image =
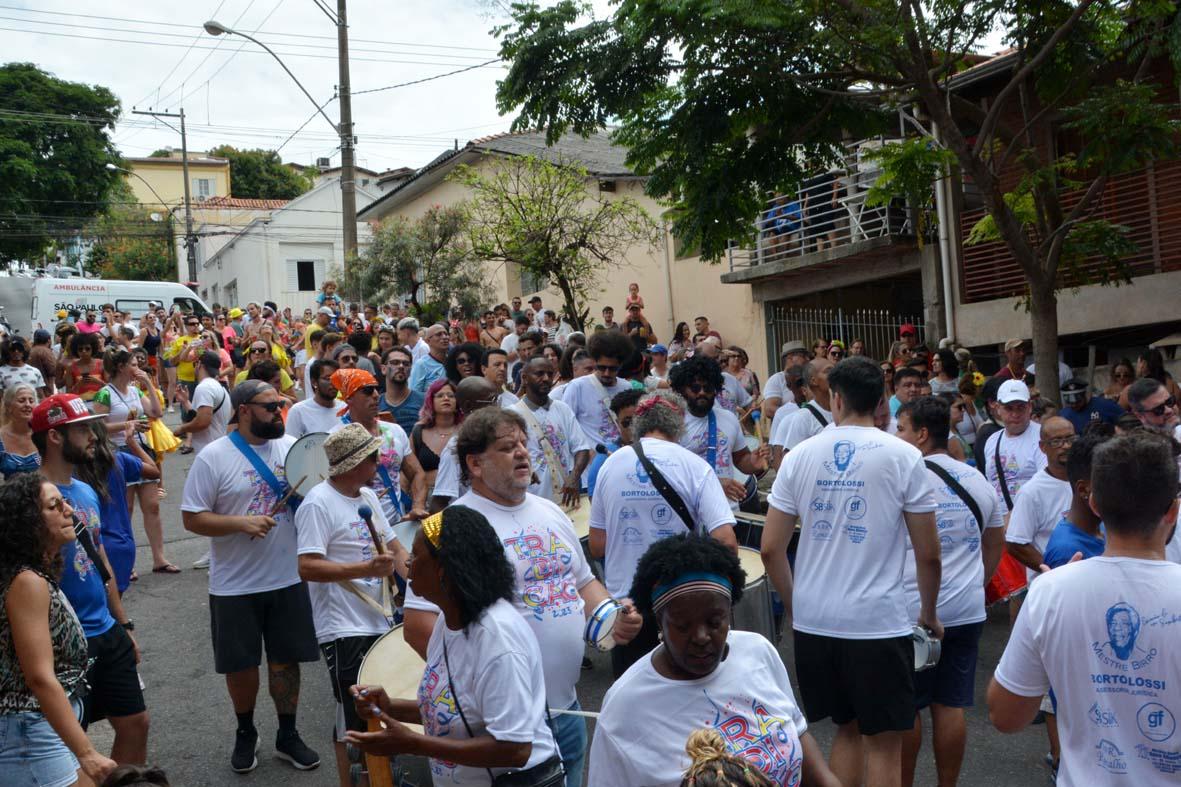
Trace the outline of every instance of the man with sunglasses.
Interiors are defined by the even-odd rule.
[[[619,437],[619,428],[614,414],[609,407],[612,397],[630,388],[630,384],[618,377],[620,368],[635,349],[629,337],[621,333],[601,331],[592,335],[588,341],[587,350],[595,365],[593,373],[570,381],[563,390],[562,399],[572,409],[588,443],[593,446],[602,445],[617,441]]]
[[[1146,377],[1138,380],[1128,387],[1127,395],[1131,411],[1147,429],[1181,440],[1181,419],[1176,398],[1170,394],[1168,388],[1156,379]]]
[[[331,376],[339,367],[338,362],[328,359],[312,361],[311,368],[312,394],[291,407],[286,424],[286,432],[297,439],[308,433],[317,432],[329,432],[341,423],[337,411],[341,409],[337,397],[337,390],[331,380]]]
[[[424,395],[410,388],[408,382],[413,362],[412,352],[401,346],[396,346],[385,352],[383,369],[385,389],[379,403],[379,412],[390,413],[395,421],[406,433],[410,434],[418,420],[421,409],[425,400]]]
[[[279,719],[274,753],[300,770],[317,768],[321,758],[302,741],[295,726],[300,680],[299,663],[319,660],[308,589],[298,574],[293,505],[283,501],[289,491],[283,461],[295,439],[286,434],[281,411],[288,403],[269,383],[249,379],[234,388],[231,399],[237,431],[210,444],[196,458],[186,480],[181,508],[185,529],[213,540],[209,583],[211,626],[216,671],[224,676],[237,721],[237,732],[230,763],[236,773],[246,773],[257,767],[258,732],[253,721],[260,679],[259,670],[265,641],[270,693]]]
[[[173,430],[175,437],[189,437],[193,450],[198,453],[219,438],[225,436],[232,412],[229,393],[219,381],[220,357],[216,352],[208,351],[200,356],[196,367],[199,380],[195,388],[190,407],[182,417],[183,422]],[[182,408],[187,403],[182,400]]]

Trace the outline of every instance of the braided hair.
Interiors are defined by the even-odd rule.
[[[700,728],[691,733],[686,744],[686,751],[692,761],[681,782],[681,787],[772,787],[773,783],[759,768],[746,759],[727,750],[721,734],[715,728]]]

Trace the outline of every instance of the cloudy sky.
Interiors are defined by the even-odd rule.
[[[4,61],[29,61],[63,79],[107,86],[121,99],[125,116],[116,131],[115,142],[125,156],[145,156],[157,148],[180,145],[179,135],[161,124],[130,114],[132,107],[186,109],[190,150],[202,150],[221,143],[244,147],[278,148],[285,160],[308,164],[322,156],[340,162],[334,133],[279,65],[256,45],[237,36],[211,37],[201,27],[210,18],[259,38],[278,53],[315,98],[328,101],[337,83],[336,28],[314,0],[130,0],[103,4],[80,0],[0,0],[0,52]],[[498,46],[489,31],[497,22],[495,0],[352,0],[349,6],[351,80],[354,93],[439,75],[495,59]],[[423,164],[453,144],[507,129],[512,118],[499,116],[494,103],[495,83],[505,71],[496,63],[416,85],[354,96],[353,105],[359,164],[375,170]],[[324,110],[335,121],[340,115],[335,101]],[[334,11],[337,0],[325,0]]]

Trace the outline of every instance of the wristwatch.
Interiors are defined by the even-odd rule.
[[[120,624],[125,631],[135,631],[135,624],[134,620],[129,618],[128,620]]]

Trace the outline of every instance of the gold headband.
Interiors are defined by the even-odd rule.
[[[440,538],[443,519],[442,511],[425,518],[421,522],[422,532],[430,544],[436,549],[440,549]]]

